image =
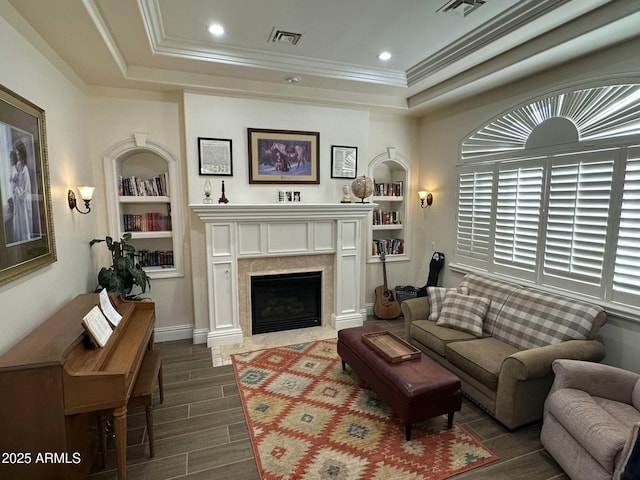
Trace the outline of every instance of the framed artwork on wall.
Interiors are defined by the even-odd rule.
[[[19,95],[0,85],[0,202],[2,206],[0,232],[0,286],[52,263],[57,260],[55,245],[46,141],[45,111]]]
[[[233,176],[232,153],[232,140],[228,139],[222,139],[198,137],[199,171],[199,176],[204,176],[208,175],[215,176]]]
[[[249,184],[261,183],[270,184],[319,184],[319,133],[315,132],[280,130],[256,129],[248,128]]]
[[[337,146],[335,145],[331,147],[331,178],[341,178],[354,179],[356,178],[357,164],[357,147],[345,146]]]

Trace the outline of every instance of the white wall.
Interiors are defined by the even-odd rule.
[[[0,83],[42,108],[45,112],[47,142],[53,217],[58,261],[53,264],[0,287],[0,353],[5,351],[66,303],[79,293],[92,291],[94,284],[88,241],[94,234],[100,216],[95,214],[83,215],[70,211],[67,204],[67,190],[82,184],[96,184],[89,144],[88,104],[85,94],[64,77],[0,16],[0,42],[4,47],[0,49]]]
[[[500,114],[535,97],[571,86],[583,85],[589,82],[612,82],[626,80],[640,81],[640,40],[635,40],[568,64],[562,67],[483,94],[432,113],[423,119],[420,129],[420,150],[423,154],[420,175],[428,180],[428,189],[434,192],[435,202],[426,214],[427,225],[424,231],[424,241],[430,245],[432,241],[446,254],[448,262],[452,260],[455,241],[455,219],[457,179],[456,167],[460,141],[468,135]],[[601,331],[607,351],[605,362],[635,371],[640,370],[640,319],[630,320],[611,318]],[[446,267],[442,271],[441,283],[446,286],[455,285],[460,281],[460,274],[455,274]]]
[[[189,203],[202,203],[204,182],[209,179],[213,186],[213,200],[217,201],[221,192],[221,180],[225,181],[226,197],[233,203],[277,203],[277,190],[300,190],[303,203],[324,203],[339,202],[342,194],[341,188],[348,180],[331,179],[331,145],[358,146],[358,174],[366,173],[366,160],[369,156],[368,147],[368,112],[364,110],[354,110],[261,100],[211,96],[186,92],[184,96],[185,142],[187,163],[188,195]],[[254,128],[319,132],[320,166],[320,185],[281,185],[249,184],[247,128]],[[197,137],[232,139],[233,177],[198,176]]]

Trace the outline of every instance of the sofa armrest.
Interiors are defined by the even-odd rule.
[[[553,369],[555,376],[552,391],[564,388],[571,388],[585,391],[591,395],[605,398],[632,405],[632,396],[635,385],[640,379],[640,374],[604,364],[587,362],[565,359],[559,359],[553,362]]]
[[[401,308],[405,321],[405,339],[410,342],[410,333],[411,323],[417,320],[424,320],[428,318],[430,309],[429,301],[427,296],[404,300],[401,304]]]
[[[554,360],[564,358],[594,362],[600,362],[605,356],[605,350],[603,344],[596,340],[571,340],[560,343],[521,351],[511,355],[504,360],[501,369],[500,378],[504,375],[511,377],[517,380],[528,380],[542,377],[551,374]]]

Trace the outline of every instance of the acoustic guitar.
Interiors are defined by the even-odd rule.
[[[383,268],[383,276],[384,284],[375,288],[375,294],[374,313],[377,318],[384,319],[392,319],[398,317],[401,313],[401,308],[394,292],[388,289],[387,283],[386,264],[385,262],[386,256],[384,252],[380,252],[379,256],[382,262]]]

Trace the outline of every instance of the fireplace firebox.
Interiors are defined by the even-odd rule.
[[[322,299],[321,295],[322,277],[322,271],[255,276],[251,277],[251,300],[252,334],[264,333],[317,326],[321,325],[321,311]]]

